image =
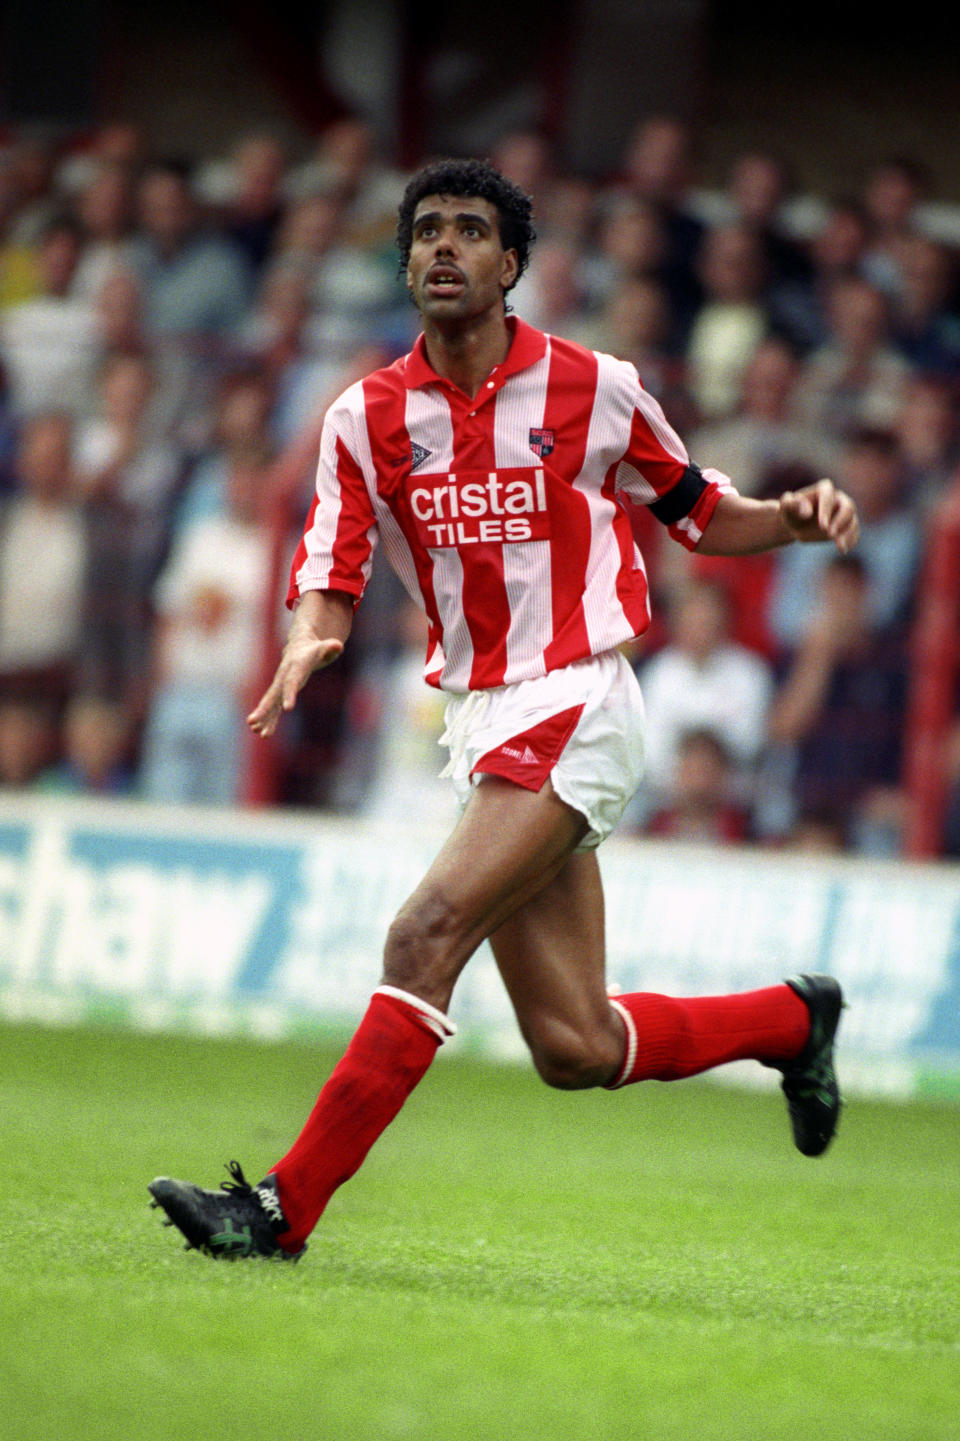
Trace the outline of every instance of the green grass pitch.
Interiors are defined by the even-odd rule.
[[[0,1213],[0,1433],[18,1441],[187,1441],[268,1437],[288,1441],[789,1441],[956,1441],[960,1421],[960,1112],[936,1105],[850,1104],[829,1154],[811,1162],[793,1152],[781,1097],[693,1082],[573,1096],[547,1091],[528,1070],[443,1056],[359,1173],[334,1199],[301,1264],[217,1263],[184,1251],[148,1205],[146,1182],[164,1171],[212,1186],[235,1155],[253,1180],[285,1149],[337,1053],[327,1045],[272,1044],[0,1027],[0,1111],[4,1141]]]

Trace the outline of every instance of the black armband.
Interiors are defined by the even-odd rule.
[[[690,514],[697,502],[708,486],[699,467],[691,463],[687,467],[680,479],[672,489],[648,507],[661,524],[670,526]]]

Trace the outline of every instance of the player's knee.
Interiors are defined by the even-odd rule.
[[[581,1033],[565,1028],[549,1028],[530,1044],[535,1067],[546,1084],[554,1088],[568,1090],[585,1089],[605,1084],[617,1065],[606,1036]]]

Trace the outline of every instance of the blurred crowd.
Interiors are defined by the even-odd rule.
[[[242,717],[274,660],[287,561],[311,494],[319,429],[327,403],[356,377],[410,349],[418,322],[398,276],[392,232],[405,176],[377,153],[367,125],[343,119],[294,157],[270,134],[241,135],[231,152],[190,164],[156,153],[136,126],[116,122],[79,137],[0,136],[0,787],[225,804],[260,795]],[[533,196],[540,240],[510,303],[530,323],[632,361],[699,463],[728,473],[743,493],[764,498],[830,474],[858,500],[864,539],[850,558],[808,545],[734,563],[693,556],[668,543],[648,513],[634,517],[654,592],[655,624],[635,649],[649,718],[648,777],[626,821],[637,831],[689,839],[898,854],[903,840],[903,726],[910,678],[908,641],[926,542],[945,507],[957,505],[960,369],[960,224],[955,210],[933,202],[922,167],[909,157],[879,158],[857,195],[807,195],[774,154],[742,154],[721,188],[700,186],[690,131],[668,116],[641,121],[603,180],[570,174],[541,134],[508,133],[490,157]],[[441,699],[419,680],[420,619],[378,567],[343,661],[313,681],[270,766],[268,791],[282,802],[398,816],[450,807],[437,776]]]

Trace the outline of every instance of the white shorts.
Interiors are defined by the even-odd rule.
[[[528,681],[454,697],[447,705],[442,743],[449,747],[450,759],[442,774],[452,779],[460,806],[464,807],[483,774],[497,774],[538,792],[549,776],[556,795],[586,818],[590,829],[578,849],[593,849],[613,830],[641,779],[644,756],[644,709],[639,685],[627,660],[617,651],[610,651]]]

